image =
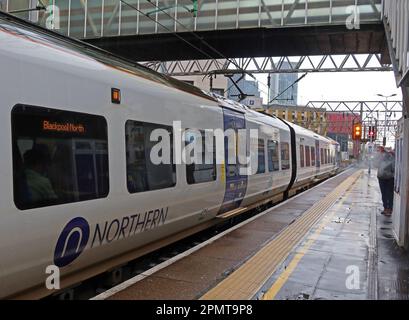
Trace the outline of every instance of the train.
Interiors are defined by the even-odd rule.
[[[204,91],[97,48],[0,12],[0,98],[0,143],[2,154],[0,160],[0,298],[39,298],[68,288],[99,272],[113,270],[122,263],[197,231],[275,199],[284,199],[311,184],[335,174],[339,168],[339,146],[337,142],[279,118],[255,111],[244,105]],[[225,150],[225,161],[187,164],[176,163],[173,149],[170,161],[157,164],[152,161],[150,154],[159,141],[152,141],[152,134],[158,131],[167,133],[173,148],[175,139],[174,124],[177,120],[188,134],[192,141],[198,134],[210,129],[257,130],[258,138],[255,142],[257,171],[247,175],[241,172],[242,163],[228,161],[228,139],[216,140],[214,146]],[[58,267],[62,287],[50,289],[45,286],[49,266]]]

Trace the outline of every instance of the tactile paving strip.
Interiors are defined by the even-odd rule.
[[[284,230],[238,269],[201,297],[204,300],[247,300],[252,299],[265,283],[272,275],[280,264],[285,260],[292,250],[305,236],[308,232],[348,189],[352,186],[362,173],[362,170],[359,170],[344,181],[323,199],[316,203],[299,218]]]

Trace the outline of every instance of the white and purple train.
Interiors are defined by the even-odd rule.
[[[136,65],[78,41],[66,38],[0,12],[0,124],[0,143],[2,155],[0,161],[0,297],[38,297],[53,293],[45,290],[46,267],[53,264],[60,268],[63,287],[70,286],[98,272],[109,270],[126,261],[176,239],[189,230],[194,231],[275,198],[283,198],[311,183],[334,174],[338,167],[337,153],[339,146],[332,140],[277,118],[254,111],[245,106],[204,92],[194,87]],[[257,144],[257,173],[244,176],[239,173],[239,164],[153,164],[148,156],[153,144],[149,136],[154,129],[167,130],[172,138],[172,125],[175,120],[181,121],[184,129],[257,129],[259,133]]]

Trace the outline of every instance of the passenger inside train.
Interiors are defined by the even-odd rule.
[[[34,147],[30,150],[26,151],[24,155],[25,173],[26,181],[28,189],[28,193],[30,197],[30,202],[37,203],[47,201],[52,201],[57,199],[57,195],[55,193],[47,174],[50,164],[51,159],[49,154],[48,147],[44,145],[39,144]]]

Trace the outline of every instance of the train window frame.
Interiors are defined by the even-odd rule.
[[[311,167],[311,153],[310,149],[311,150],[309,145],[306,145],[305,148],[305,153],[306,167]]]
[[[289,142],[283,141],[281,142],[280,143],[280,150],[281,166],[281,170],[290,170],[291,167],[290,162],[290,146]],[[289,162],[287,166],[285,161]],[[283,154],[287,156],[284,158]],[[286,146],[286,148],[283,148],[283,146]]]
[[[15,206],[22,211],[95,200],[107,198],[110,193],[109,146],[108,123],[103,115],[80,112],[35,105],[21,104],[15,104],[11,111],[11,122],[13,197]],[[79,188],[80,182],[77,180],[85,178],[92,182],[87,185],[90,189],[85,191]],[[67,166],[71,169],[71,175],[65,177],[61,172],[67,172]],[[30,197],[44,199],[29,200]],[[70,158],[64,153],[70,151]],[[57,156],[60,161],[54,161]]]
[[[315,147],[313,146],[310,147],[311,153],[311,166],[315,167],[316,165]]]
[[[127,119],[124,124],[125,134],[124,140],[125,144],[125,150],[126,154],[125,158],[126,172],[126,185],[128,193],[132,195],[163,190],[168,190],[175,187],[177,184],[177,167],[174,160],[174,145],[173,140],[174,134],[172,126],[156,123],[138,120],[131,119]],[[145,171],[143,172],[146,184],[149,184],[148,179],[148,173],[146,157],[146,143],[145,136],[146,132],[144,130],[146,126],[150,126],[156,129],[162,129],[170,131],[170,140],[171,146],[170,148],[171,154],[170,156],[171,164],[161,164],[164,165],[172,166],[172,176],[175,180],[171,183],[163,187],[153,187],[155,188],[148,187],[141,190],[131,190],[130,187],[130,172],[129,168],[130,164],[128,161],[129,149],[127,130],[130,123],[137,124],[142,128],[143,137],[145,160]],[[135,173],[139,175],[141,173],[136,170]],[[160,165],[151,164],[156,167]],[[134,180],[135,184],[140,182]]]
[[[300,144],[300,167],[303,168],[305,167],[305,156],[304,145]]]
[[[217,180],[217,174],[216,151],[216,138],[213,133],[212,135],[213,139],[213,156],[212,171],[213,169],[212,179],[197,181],[193,181],[189,178],[189,174],[188,170],[189,170],[191,164],[185,164],[186,179],[186,183],[189,185],[193,185],[205,183],[212,183]],[[202,153],[204,152],[203,151],[206,147],[206,130],[189,128],[184,131],[184,137],[185,147],[188,143],[186,135],[186,134],[199,132],[201,134],[202,144]],[[208,165],[211,166],[208,164],[203,164],[203,163],[198,166]],[[191,172],[193,173],[200,170],[195,170]],[[202,159],[203,161],[203,156]]]
[[[267,140],[267,145],[266,143],[267,149],[267,154],[268,172],[271,172],[280,171],[280,157],[279,142],[275,140]],[[274,160],[273,153],[275,154],[276,160]],[[274,148],[269,148],[274,145],[276,147]],[[276,166],[274,166],[274,163],[276,163]]]
[[[265,158],[266,154],[265,149],[266,148],[265,139],[261,138],[260,137],[257,141],[257,152],[258,150],[257,159],[257,169],[256,174],[262,174],[266,173],[266,163]],[[259,169],[261,168],[260,164],[260,160],[262,160],[262,164],[263,170]],[[262,151],[262,156],[260,155],[260,151]]]

